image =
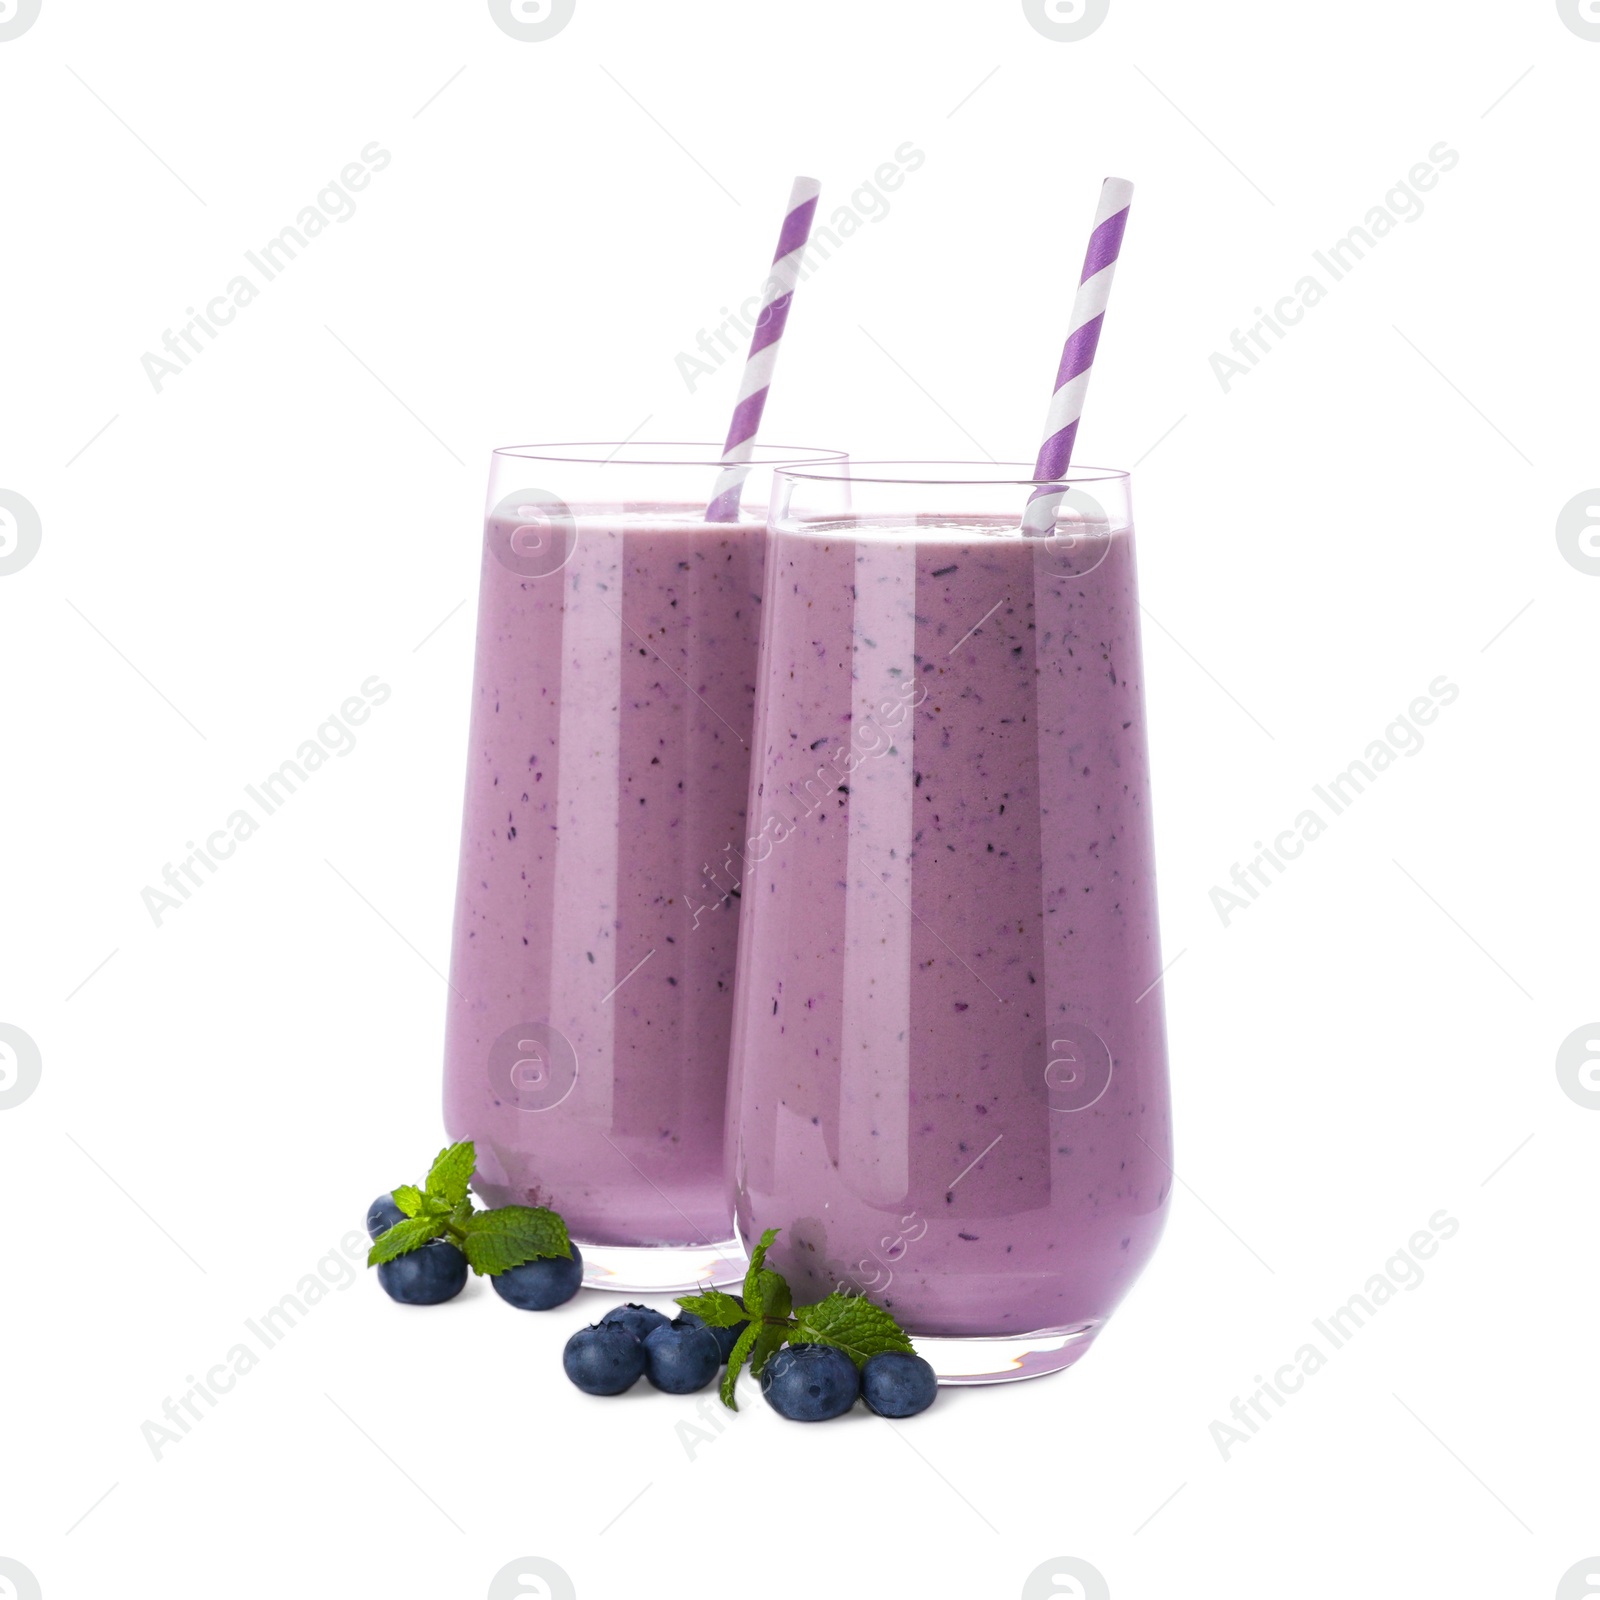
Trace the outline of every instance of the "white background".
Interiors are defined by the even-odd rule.
[[[518,43],[477,2],[234,6],[45,0],[39,21],[0,48],[0,485],[38,508],[42,549],[0,585],[0,1019],[38,1042],[39,1088],[0,1115],[0,1555],[28,1567],[44,1595],[480,1595],[515,1557],[556,1561],[582,1599],[760,1584],[769,1593],[1014,1595],[1052,1557],[1091,1562],[1114,1596],[1553,1595],[1571,1566],[1595,1554],[1595,1111],[1561,1090],[1557,1048],[1596,1018],[1594,632],[1600,580],[1561,556],[1557,514],[1596,483],[1594,109],[1600,54],[1550,0],[1329,7],[1118,0],[1089,39],[1048,41],[1014,1],[776,5],[585,0],[557,38]],[[828,215],[908,139],[927,160],[798,294],[764,436],[878,455],[1031,457],[1101,177],[1139,185],[1078,456],[1136,469],[1179,1184],[1163,1246],[1089,1359],[1061,1378],[943,1396],[923,1420],[784,1426],[758,1400],[690,1454],[693,1399],[584,1400],[559,1375],[561,1343],[606,1302],[517,1316],[479,1283],[438,1312],[401,1313],[366,1279],[328,1296],[159,1462],[140,1429],[358,1226],[373,1193],[416,1176],[440,1142],[439,1063],[487,450],[534,439],[721,436],[737,366],[688,392],[673,358],[762,278],[792,174],[816,174]],[[394,690],[360,735],[159,929],[139,896],[373,673]],[[140,362],[374,139],[393,160],[334,224],[159,395]],[[1458,700],[1258,901],[1224,927],[1208,896],[1443,673]],[[1460,1231],[1287,1405],[1225,1461],[1210,1429],[1443,1208]],[[1443,140],[1460,163],[1229,393],[1208,363]]]

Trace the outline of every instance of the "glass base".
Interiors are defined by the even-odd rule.
[[[1064,1329],[1043,1330],[1021,1335],[964,1337],[911,1335],[917,1353],[933,1366],[941,1385],[971,1385],[1021,1381],[1069,1368],[1086,1353],[1103,1323],[1097,1322]]]
[[[584,1260],[584,1287],[608,1291],[655,1294],[683,1292],[742,1283],[749,1262],[737,1238],[706,1245],[632,1247],[593,1243],[576,1239]]]

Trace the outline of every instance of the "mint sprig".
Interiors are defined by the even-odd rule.
[[[687,1311],[697,1316],[710,1327],[735,1327],[747,1321],[749,1315],[743,1304],[738,1299],[719,1290],[713,1289],[703,1294],[680,1297],[677,1303]]]
[[[368,1259],[369,1266],[385,1263],[426,1244],[443,1234],[447,1225],[444,1218],[435,1216],[417,1216],[408,1218],[390,1227],[372,1244]]]
[[[890,1312],[861,1295],[837,1290],[814,1304],[793,1307],[791,1290],[782,1275],[764,1265],[768,1250],[781,1229],[767,1229],[751,1254],[744,1286],[743,1303],[719,1290],[678,1298],[678,1304],[713,1326],[733,1327],[748,1317],[749,1323],[731,1350],[719,1393],[724,1404],[737,1411],[734,1393],[740,1372],[747,1361],[757,1378],[770,1358],[786,1343],[831,1345],[847,1353],[859,1369],[873,1355],[889,1351],[915,1354],[911,1341]]]
[[[830,1344],[845,1350],[860,1368],[872,1355],[888,1352],[914,1353],[911,1343],[891,1314],[863,1296],[836,1291],[820,1302],[799,1308],[796,1313],[797,1328],[789,1335],[789,1342]]]
[[[492,1276],[540,1257],[571,1257],[571,1246],[564,1220],[549,1209],[511,1205],[469,1214],[458,1227],[461,1246],[474,1272]]]
[[[392,1191],[395,1203],[405,1216],[374,1240],[368,1255],[368,1266],[381,1265],[441,1237],[461,1248],[475,1274],[494,1276],[543,1256],[570,1258],[573,1252],[564,1219],[549,1208],[511,1205],[478,1211],[470,1198],[470,1181],[475,1170],[475,1147],[472,1141],[461,1141],[444,1148],[435,1159],[422,1188],[403,1184]]]
[[[470,1180],[475,1169],[475,1147],[472,1141],[462,1141],[443,1149],[435,1159],[426,1179],[426,1193],[453,1207],[468,1199]]]
[[[750,1356],[760,1330],[759,1325],[751,1322],[739,1336],[729,1355],[719,1392],[722,1403],[733,1411],[738,1409],[734,1396],[735,1387],[741,1369]]]

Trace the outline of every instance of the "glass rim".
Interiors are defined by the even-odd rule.
[[[686,467],[715,471],[723,466],[724,445],[720,441],[626,440],[543,443],[494,447],[492,459],[543,461],[571,465],[641,467]],[[848,459],[846,452],[830,448],[756,444],[744,465],[754,468],[777,467]]]
[[[836,483],[870,483],[951,487],[997,487],[1034,488],[1062,484],[1069,488],[1089,483],[1126,482],[1131,478],[1129,470],[1103,467],[1074,466],[1058,478],[1037,479],[1033,463],[920,460],[857,460],[844,455],[835,462],[842,470],[781,466],[777,470],[778,476],[802,481]]]

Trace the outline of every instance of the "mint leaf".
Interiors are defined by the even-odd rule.
[[[468,1215],[455,1227],[461,1238],[461,1245],[475,1274],[493,1276],[541,1257],[571,1257],[571,1244],[563,1219],[548,1209],[510,1205]]]
[[[724,1405],[736,1412],[738,1408],[734,1398],[734,1391],[740,1371],[757,1339],[760,1325],[752,1321],[739,1336],[729,1356],[720,1388],[720,1397]]]
[[[737,1299],[719,1290],[679,1298],[677,1303],[712,1326],[731,1327],[748,1318],[750,1324],[741,1332],[729,1356],[720,1391],[723,1404],[737,1411],[734,1395],[740,1371],[748,1361],[752,1376],[759,1377],[769,1360],[787,1343],[826,1345],[845,1350],[859,1369],[873,1355],[885,1352],[915,1353],[912,1343],[891,1313],[862,1295],[836,1291],[815,1304],[793,1308],[791,1290],[782,1274],[764,1265],[768,1251],[781,1229],[765,1229],[750,1256],[741,1306]]]
[[[784,1282],[779,1275],[764,1268],[765,1257],[770,1246],[781,1230],[775,1228],[765,1230],[751,1254],[744,1286],[743,1298],[749,1314],[754,1321],[769,1313],[764,1300],[764,1291],[769,1291],[774,1283],[780,1284]],[[786,1298],[782,1314],[787,1316],[789,1303]],[[783,1289],[787,1296],[787,1285]]]
[[[795,1326],[787,1321],[779,1325],[764,1323],[760,1325],[751,1352],[751,1372],[753,1377],[759,1377],[768,1360],[791,1337]]]
[[[748,1288],[745,1302],[759,1307],[759,1312],[751,1313],[767,1320],[788,1318],[792,1307],[792,1298],[790,1289],[782,1275],[770,1269],[764,1268],[757,1272],[753,1302]]]
[[[797,1325],[788,1335],[793,1342],[826,1344],[845,1350],[859,1367],[872,1355],[888,1351],[915,1353],[911,1341],[890,1313],[862,1296],[836,1291],[817,1304],[799,1307],[795,1314]]]
[[[475,1168],[475,1148],[472,1141],[462,1141],[445,1148],[435,1159],[426,1179],[426,1187],[429,1197],[442,1201],[447,1210],[468,1199],[469,1182]]]
[[[390,1227],[375,1240],[369,1251],[367,1262],[369,1267],[382,1264],[418,1248],[444,1233],[446,1225],[442,1218],[428,1217],[406,1218]]]
[[[751,1253],[745,1283],[745,1295],[746,1305],[750,1304],[750,1296],[755,1288],[759,1274],[763,1269],[767,1251],[781,1230],[776,1228],[771,1228],[764,1231],[756,1247]]]
[[[746,1360],[750,1360],[752,1373],[757,1376],[773,1353],[785,1343],[795,1325],[790,1317],[792,1294],[782,1274],[764,1267],[766,1255],[781,1229],[765,1229],[750,1256],[740,1315],[732,1315],[738,1303],[734,1298],[715,1290],[704,1296],[687,1297],[678,1303],[717,1326],[732,1326],[747,1317],[750,1325],[740,1334],[729,1357],[721,1388],[722,1403],[737,1410],[733,1397],[739,1371]]]
[[[714,1327],[735,1327],[749,1320],[748,1312],[738,1299],[719,1290],[713,1289],[703,1294],[679,1297],[676,1303],[686,1311],[697,1316],[708,1325]]]
[[[414,1185],[400,1185],[391,1192],[394,1203],[407,1218],[415,1218],[423,1210],[424,1196]]]

